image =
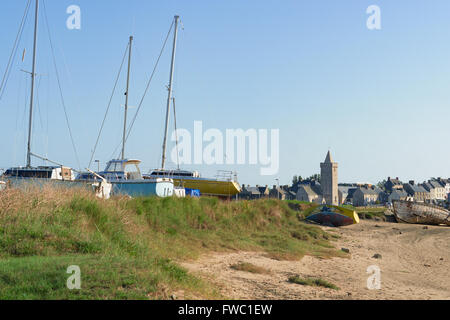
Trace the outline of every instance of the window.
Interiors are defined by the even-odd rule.
[[[110,172],[121,172],[123,171],[122,166],[123,165],[119,162],[112,162],[110,163],[109,163],[105,171]]]

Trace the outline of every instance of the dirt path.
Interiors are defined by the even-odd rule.
[[[350,249],[351,259],[336,258],[329,260],[323,260],[308,256],[298,262],[286,261],[276,261],[266,257],[261,253],[242,252],[204,256],[197,261],[183,263],[183,266],[192,272],[218,284],[223,295],[232,299],[277,299],[290,300],[335,299],[450,299],[450,227],[430,227],[426,229],[422,226],[363,221],[361,224],[339,229],[323,228],[340,235],[341,239],[336,242],[336,247]],[[304,286],[288,283],[287,278],[294,276],[322,278],[338,286],[342,290],[337,290]],[[381,290],[367,290],[367,268],[373,265],[381,268]],[[269,275],[254,274],[231,269],[230,266],[240,262],[245,262],[271,270]],[[373,258],[375,254],[380,254],[382,259]]]

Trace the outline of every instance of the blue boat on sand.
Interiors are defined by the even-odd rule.
[[[340,227],[347,226],[355,224],[355,219],[345,215],[338,212],[335,212],[331,209],[325,206],[320,212],[312,215],[306,218],[306,221],[330,227]]]

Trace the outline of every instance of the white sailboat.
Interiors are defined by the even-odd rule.
[[[173,43],[172,57],[170,69],[170,76],[168,90],[168,94],[165,126],[162,157],[162,164],[160,169],[153,170],[143,178],[150,179],[157,177],[168,177],[173,179],[176,188],[185,189],[190,195],[196,195],[215,196],[225,198],[230,198],[236,195],[241,191],[241,187],[237,181],[236,175],[231,172],[220,171],[217,178],[205,178],[201,177],[200,173],[196,171],[176,170],[166,170],[167,154],[167,145],[171,108],[172,102],[175,109],[175,102],[173,96],[173,84],[176,52],[177,48],[178,27],[180,17],[175,15],[174,19],[175,27]]]
[[[61,165],[32,167],[32,157],[38,158],[42,158],[32,153],[32,136],[34,103],[35,101],[35,91],[36,69],[37,64],[36,57],[38,40],[37,39],[38,34],[39,4],[39,0],[35,0],[35,7],[34,34],[32,65],[32,71],[30,72],[31,78],[31,86],[29,112],[27,152],[27,162],[25,167],[16,167],[6,170],[3,177],[9,181],[14,182],[31,179],[42,179],[62,181],[75,181],[75,175],[72,169]]]
[[[94,184],[86,184],[86,182],[81,182],[75,181],[75,172],[72,168],[62,165],[33,153],[32,150],[32,139],[33,117],[35,94],[35,86],[37,62],[36,59],[38,40],[39,10],[39,0],[35,0],[35,7],[34,31],[33,46],[32,69],[30,73],[31,77],[31,86],[29,112],[27,152],[27,161],[26,166],[20,166],[7,169],[1,177],[3,181],[2,186],[9,185],[13,187],[22,187],[30,183],[40,186],[44,184],[49,183],[71,187],[77,186],[82,187],[91,187],[109,189],[104,180]],[[32,166],[32,158],[36,158],[54,164],[53,166],[40,166],[36,167]],[[108,195],[104,197],[110,197]]]
[[[112,193],[118,195],[125,195],[134,197],[139,196],[147,196],[170,197],[174,195],[174,184],[172,179],[167,177],[154,177],[151,179],[144,179],[139,166],[142,161],[134,159],[127,159],[125,155],[127,136],[127,122],[128,110],[131,63],[133,36],[130,35],[128,47],[128,65],[127,80],[125,96],[125,106],[122,145],[121,158],[110,160],[107,164],[105,170],[100,172],[94,173],[91,171],[86,173],[82,173],[77,176],[77,180],[82,181],[95,181],[100,178],[105,179],[112,184]]]

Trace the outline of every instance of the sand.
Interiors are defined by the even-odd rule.
[[[284,300],[387,300],[407,300],[411,299],[428,300],[442,299],[450,300],[450,228],[377,222],[364,221],[360,224],[338,229],[323,228],[342,237],[334,243],[338,249],[345,248],[350,250],[349,258],[335,258],[326,260],[308,256],[299,261],[277,261],[266,257],[264,253],[252,252],[218,253],[206,255],[195,261],[181,263],[190,272],[215,283],[224,297],[232,299],[253,300],[279,299]],[[306,286],[288,283],[288,278],[297,275],[304,278],[311,277],[324,279],[340,288],[340,290]],[[381,271],[381,290],[368,290],[367,280],[370,276],[366,270],[371,266],[378,266]],[[240,262],[246,262],[269,270],[271,274],[255,274],[231,269],[230,266]],[[375,254],[381,255],[381,259],[374,259]]]

